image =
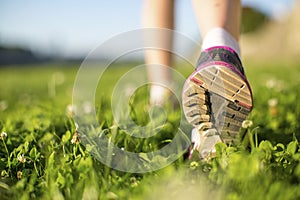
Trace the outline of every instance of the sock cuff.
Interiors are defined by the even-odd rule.
[[[206,36],[203,38],[202,47],[202,51],[206,49],[208,49],[215,46],[226,46],[231,48],[232,49],[240,56],[240,47],[238,42],[228,31],[223,28],[219,27],[216,27],[207,32]]]

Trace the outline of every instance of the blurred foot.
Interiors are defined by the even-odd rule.
[[[240,60],[236,52],[231,48],[224,46],[217,46],[205,50],[201,53],[196,70],[190,76],[185,83],[182,96],[184,112],[188,121],[195,127],[192,133],[192,143],[191,154],[196,150],[199,152],[201,158],[207,158],[215,155],[215,143],[222,142],[229,144],[235,141],[242,123],[245,120],[252,109],[252,94],[251,89],[247,80]]]
[[[169,90],[166,88],[162,86],[158,85],[151,85],[150,90],[150,104],[153,105],[163,105],[167,100],[170,95],[171,95]]]
[[[169,108],[178,109],[180,104],[179,105],[179,100],[174,93],[172,93],[170,89],[164,87],[159,85],[152,85],[150,88],[150,102],[149,102],[151,106],[167,107]]]

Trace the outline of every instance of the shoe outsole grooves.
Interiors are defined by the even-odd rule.
[[[240,127],[249,114],[252,108],[252,93],[248,83],[237,73],[228,67],[220,64],[214,64],[195,71],[187,80],[183,89],[183,106],[184,112],[189,123],[198,128],[201,123],[206,122],[212,122],[219,133],[223,142],[229,144],[235,141],[238,135]]]

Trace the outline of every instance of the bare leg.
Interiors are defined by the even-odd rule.
[[[194,8],[200,29],[203,37],[205,37],[208,32],[213,28],[219,27],[227,30],[238,42],[240,31],[240,27],[241,5],[240,0],[193,0]]]
[[[143,19],[143,23],[144,27],[149,28],[155,28],[174,29],[174,0],[145,0],[144,5]],[[172,56],[170,52],[162,50],[156,49],[150,50],[145,50],[145,61],[146,61],[149,79],[150,82],[157,82],[167,84],[171,82],[171,75],[168,70],[166,70],[158,66],[161,65],[171,67],[172,63]],[[162,30],[162,31],[155,35],[156,36],[147,39],[151,40],[155,40],[160,47],[164,49],[172,49],[172,42],[173,38],[171,32],[167,32]],[[152,85],[150,91],[150,100],[152,104],[158,103],[162,103],[163,99],[167,92],[168,91],[164,88],[157,85]]]

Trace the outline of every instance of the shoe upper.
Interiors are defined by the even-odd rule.
[[[241,74],[245,76],[245,73],[240,59],[238,55],[234,50],[229,47],[221,46],[217,46],[206,49],[202,52],[201,53],[197,63],[197,69],[202,66],[205,66],[206,63],[213,62],[217,62],[219,61],[224,62],[229,64],[239,71]]]

